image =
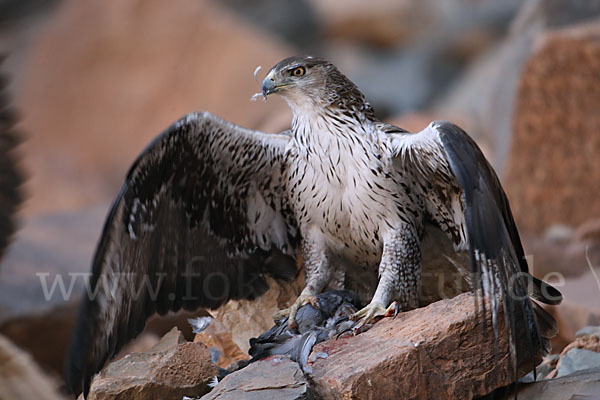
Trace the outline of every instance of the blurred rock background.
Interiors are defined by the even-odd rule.
[[[422,130],[432,119],[448,119],[461,125],[475,138],[499,173],[508,195],[535,275],[558,285],[565,295],[564,305],[552,310],[560,322],[561,333],[553,345],[556,353],[573,340],[579,328],[600,323],[600,115],[600,2],[596,0],[419,0],[346,0],[249,1],[237,0],[123,0],[116,2],[85,0],[0,0],[0,52],[10,53],[1,68],[13,78],[11,90],[23,119],[19,128],[29,136],[20,149],[28,176],[28,199],[21,212],[22,228],[0,267],[0,331],[22,349],[39,364],[35,372],[43,371],[57,382],[77,300],[108,206],[119,188],[127,168],[144,145],[176,119],[189,111],[204,109],[243,126],[275,132],[289,127],[291,115],[281,98],[250,102],[250,96],[260,90],[251,73],[261,64],[260,78],[276,61],[293,54],[310,53],[330,59],[363,90],[379,116],[410,130]],[[176,323],[188,339],[193,337],[184,315],[152,322],[145,337],[147,349]],[[57,275],[64,277],[64,296],[59,285],[51,296],[45,295],[43,281],[50,290]]]

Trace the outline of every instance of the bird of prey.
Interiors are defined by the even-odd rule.
[[[530,275],[507,198],[494,171],[474,141],[460,128],[448,122],[435,121],[416,134],[380,121],[357,87],[329,61],[312,56],[289,57],[270,69],[262,84],[262,95],[280,94],[293,111],[292,129],[278,134],[263,133],[231,124],[207,112],[192,113],[181,118],[149,144],[133,164],[109,212],[94,258],[88,296],[84,295],[73,335],[66,368],[67,383],[75,393],[88,393],[92,376],[129,340],[139,334],[151,314],[202,307],[215,308],[230,299],[255,298],[266,290],[265,275],[288,279],[296,273],[295,251],[301,254],[306,284],[292,307],[279,313],[293,329],[297,310],[306,303],[318,307],[317,295],[326,289],[348,289],[358,292],[367,305],[351,316],[359,328],[397,307],[404,311],[418,306],[421,275],[422,244],[433,229],[441,231],[453,252],[466,254],[466,265],[473,273],[472,286],[488,299],[496,338],[501,303],[512,346],[512,360],[516,360],[515,345],[519,332],[525,332],[531,350],[547,351],[547,338],[556,332],[556,322],[529,297],[551,305],[560,302],[560,292]]]
[[[15,214],[23,199],[21,187],[24,181],[24,177],[18,165],[18,157],[14,154],[14,150],[20,141],[19,136],[14,128],[17,118],[16,112],[9,104],[7,91],[8,79],[4,76],[0,74],[0,259],[1,259],[16,229]],[[0,63],[4,57],[0,56]]]
[[[346,290],[329,290],[316,295],[317,308],[307,304],[299,308],[295,317],[296,329],[291,329],[288,323],[289,318],[285,317],[278,321],[273,327],[256,338],[251,338],[249,353],[252,357],[251,362],[273,355],[289,355],[292,360],[297,361],[305,372],[311,372],[308,363],[310,354],[314,345],[330,338],[335,335],[340,335],[353,329],[355,324],[349,317],[357,311],[361,303],[357,294]]]

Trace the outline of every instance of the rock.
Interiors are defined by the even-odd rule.
[[[537,380],[550,379],[556,377],[556,367],[558,362],[560,358],[560,354],[550,354],[544,358],[540,364],[536,368]],[[531,372],[525,377],[530,376],[530,382],[534,382],[533,375]]]
[[[491,334],[482,334],[481,317],[475,310],[472,294],[462,294],[452,299],[439,301],[426,307],[401,314],[394,319],[383,319],[366,332],[356,336],[329,340],[314,347],[313,353],[323,352],[329,354],[327,358],[318,360],[312,364],[311,387],[320,398],[327,399],[352,398],[430,398],[443,399],[470,398],[485,395],[498,387],[508,385],[512,369],[507,360],[503,326],[499,328],[500,335],[498,364],[494,362],[494,350]],[[524,374],[531,363],[521,367],[520,375]]]
[[[569,343],[559,354],[552,354],[544,358],[543,362],[536,367],[537,375],[537,380],[547,379],[551,379],[568,375],[583,370],[593,368],[600,365],[600,327],[596,326],[588,326],[577,331],[577,335],[573,342]],[[533,381],[533,376],[530,372],[526,378],[532,378],[528,381]]]
[[[25,209],[29,213],[54,210],[67,210],[110,201],[118,191],[128,167],[148,142],[178,118],[191,111],[206,109],[228,120],[248,127],[276,131],[289,127],[292,115],[282,99],[252,102],[248,99],[261,88],[252,75],[257,65],[267,68],[296,51],[243,22],[211,0],[178,0],[174,2],[126,0],[103,5],[75,0],[65,0],[39,32],[22,69],[17,99],[24,117],[23,129],[31,134],[30,140],[23,146],[28,155],[26,166],[31,174],[29,192],[33,194]],[[271,124],[270,117],[284,113],[288,116],[284,126]]]
[[[523,66],[531,53],[534,41],[548,28],[555,28],[586,20],[590,20],[600,16],[600,6],[596,0],[579,0],[575,2],[566,2],[562,0],[533,0],[518,3],[520,10],[501,42],[483,53],[463,70],[460,77],[452,82],[449,89],[441,93],[436,93],[432,110],[435,114],[468,115],[473,124],[465,127],[480,142],[488,143],[495,154],[491,158],[498,173],[502,174],[505,170],[514,129],[513,122],[518,87],[522,74]],[[462,15],[470,15],[468,10]]]
[[[60,394],[58,383],[43,373],[39,366],[32,360],[31,356],[16,346],[0,334],[0,399],[23,400],[37,399],[58,400],[66,400],[66,397]]]
[[[216,319],[211,317],[205,317],[210,319],[209,325],[194,337],[194,342],[200,342],[204,344],[208,347],[213,355],[213,361],[218,367],[227,368],[232,364],[243,360],[247,360],[250,358],[248,354],[244,352],[237,346],[233,340],[231,332],[227,329],[223,323]],[[214,354],[218,354],[218,358],[216,361]]]
[[[561,356],[557,366],[557,377],[569,375],[575,372],[590,369],[600,365],[600,353],[588,350],[576,348],[573,348],[567,352],[564,356]]]
[[[596,368],[575,373],[561,378],[541,381],[520,385],[519,384],[518,399],[525,400],[535,400],[542,399],[546,400],[583,399],[597,399],[600,392],[600,366]]]
[[[158,344],[144,353],[133,353],[109,364],[93,379],[90,393],[88,398],[92,400],[111,399],[134,399],[141,398],[148,399],[181,398],[185,396],[200,396],[210,390],[208,384],[217,374],[217,368],[212,364],[208,348],[202,344],[186,342],[180,332],[175,328],[164,336]]]
[[[280,356],[273,356],[248,365],[247,367],[228,375],[208,394],[202,397],[202,400],[260,400],[264,399],[293,400],[310,399],[308,383],[298,364],[286,357]]]
[[[587,336],[594,336],[600,338],[600,326],[588,326],[581,329],[580,329],[576,332],[576,336],[577,338]]]
[[[600,107],[600,81],[595,77],[600,76],[600,25],[597,21],[581,25],[547,32],[536,41],[535,50],[524,68],[519,88],[514,121],[514,134],[510,158],[507,166],[506,187],[514,214],[520,228],[526,231],[539,232],[554,224],[578,225],[586,220],[600,217],[600,204],[597,200],[597,191],[600,186],[600,173],[597,167],[597,159],[600,152],[600,115],[596,112]]]

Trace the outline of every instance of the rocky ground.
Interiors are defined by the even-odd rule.
[[[206,0],[92,2],[76,0],[0,2],[0,52],[11,51],[2,68],[13,77],[11,88],[23,119],[20,128],[29,138],[19,148],[28,177],[28,199],[21,211],[21,230],[0,265],[0,399],[60,398],[62,364],[80,292],[108,205],[120,186],[127,167],[146,143],[178,117],[192,110],[205,109],[241,125],[276,132],[290,125],[290,113],[282,100],[274,98],[265,103],[247,101],[260,88],[251,74],[258,64],[266,68],[290,54],[315,52],[332,60],[362,88],[380,115],[406,128],[419,131],[433,119],[448,119],[458,123],[474,136],[501,175],[535,275],[556,284],[566,297],[562,305],[549,310],[559,322],[560,334],[553,341],[553,354],[538,367],[539,382],[520,384],[518,398],[575,398],[600,393],[599,333],[594,326],[600,326],[600,163],[600,86],[600,3],[595,0],[466,1],[351,0],[341,8],[337,0],[276,1]],[[478,318],[466,293],[380,323],[365,334],[320,344],[313,354],[326,353],[328,357],[316,359],[308,376],[286,358],[260,361],[213,384],[217,369],[245,359],[249,338],[271,327],[271,313],[290,302],[302,283],[274,287],[259,302],[233,302],[212,313],[216,318],[212,328],[194,336],[187,318],[208,315],[207,311],[152,320],[143,334],[94,380],[93,398],[197,398],[209,391],[205,398],[390,398],[468,398],[482,396],[508,383],[504,364],[476,363],[476,357],[490,357],[473,323]],[[54,280],[62,276],[64,287]]]

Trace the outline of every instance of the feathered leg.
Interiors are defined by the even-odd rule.
[[[304,262],[305,276],[305,286],[301,293],[292,306],[286,309],[281,310],[272,317],[277,321],[285,317],[289,317],[288,326],[293,329],[295,328],[295,316],[299,308],[310,303],[313,307],[318,308],[318,303],[316,297],[329,283],[331,276],[327,253],[327,249],[323,241],[310,236],[302,242],[302,254]]]
[[[376,318],[395,314],[398,308],[404,311],[418,307],[421,276],[419,242],[414,229],[408,225],[385,238],[381,262],[379,268],[379,282],[375,293],[370,303],[351,317],[359,321],[354,329],[358,330]]]

